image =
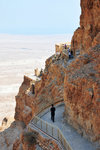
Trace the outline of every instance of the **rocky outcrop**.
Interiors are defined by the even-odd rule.
[[[58,103],[62,101],[64,101],[64,74],[65,76],[64,71],[65,67],[64,66],[65,62],[63,58],[65,57],[63,56],[64,57],[60,60],[57,59],[53,56],[46,60],[46,66],[44,72],[41,77],[41,80],[36,81],[35,84],[35,94],[32,93],[32,85],[34,82],[33,80],[28,77],[24,76],[24,80],[19,90],[19,92],[17,96],[16,97],[16,103],[15,116],[15,120],[19,120],[24,122],[27,125],[34,115],[42,111],[46,108],[50,106],[51,106],[52,103]],[[62,57],[61,55],[60,57]]]
[[[58,103],[62,101],[66,102],[65,103],[65,117],[67,121],[83,135],[90,139],[92,141],[99,141],[99,135],[100,131],[98,127],[98,125],[100,125],[99,119],[100,115],[99,101],[100,97],[99,93],[100,93],[99,89],[100,83],[100,71],[99,73],[100,67],[100,47],[99,45],[92,49],[83,55],[82,55],[78,57],[74,60],[70,61],[70,65],[66,57],[63,56],[65,55],[59,55],[59,57],[55,58],[55,55],[46,60],[46,66],[43,75],[41,76],[41,80],[35,82],[35,94],[32,94],[32,88],[33,80],[27,77],[24,77],[24,81],[21,86],[18,94],[16,98],[16,111],[15,118],[16,120],[20,120],[22,121],[27,125],[32,118],[33,116],[42,111],[48,107],[53,103]]]
[[[20,138],[20,135],[25,128],[26,127],[24,123],[22,122],[16,122],[14,121],[9,128],[0,133],[0,150],[20,150],[22,149],[16,149],[18,148],[14,149],[16,148],[13,149],[13,145],[15,142],[16,140],[16,147],[18,144],[18,142]]]
[[[59,146],[56,144],[56,142],[51,139],[44,138],[43,136],[36,131],[34,130],[30,131],[29,132],[26,128],[21,134],[19,139],[16,139],[16,140],[13,145],[13,150],[36,150],[42,148],[40,149],[47,150],[60,150]]]
[[[32,129],[30,133],[36,136],[34,136],[36,140],[36,146],[35,144],[36,147],[34,148],[39,147],[38,146],[42,148],[44,150],[60,150],[59,146],[58,145],[55,141],[50,138],[51,139],[43,137],[42,134],[41,134],[34,130],[33,131]],[[37,148],[37,149],[38,149],[39,148]],[[25,150],[26,150],[26,149],[25,148]],[[30,150],[30,149],[29,148],[29,150]],[[35,150],[36,149],[34,149],[34,150]]]
[[[100,143],[100,128],[99,130],[100,122],[100,89],[100,58],[100,0],[81,0],[81,10],[80,23],[80,27],[76,30],[74,34],[71,42],[71,46],[74,52],[74,54],[77,54],[77,52],[85,55],[82,55],[75,60],[74,64],[70,65],[68,70],[66,72],[65,82],[64,97],[66,108],[65,110],[66,118],[70,124],[72,124],[78,131],[84,135],[89,137],[91,141],[99,141]]]
[[[25,150],[36,150],[36,146],[38,137],[38,133],[36,132],[30,132],[26,130],[23,132],[22,133],[20,137],[20,146],[22,143],[22,149]]]
[[[15,120],[22,121],[26,123],[27,125],[30,120],[31,120],[32,116],[32,104],[33,94],[30,93],[30,96],[29,94],[32,83],[34,83],[34,80],[31,79],[25,76],[24,75],[24,80],[19,90],[19,92],[17,96],[16,97],[16,101],[15,116]]]
[[[82,54],[71,61],[68,61],[68,54],[61,52],[59,56],[54,55],[47,59],[45,69],[41,76],[40,80],[35,81],[28,77],[24,76],[24,80],[22,84],[16,97],[15,122],[11,125],[12,126],[0,134],[1,138],[0,145],[0,149],[2,146],[2,150],[9,149],[18,150],[25,149],[29,150],[37,148],[35,147],[37,142],[44,149],[51,149],[59,150],[57,144],[53,141],[43,138],[40,134],[36,139],[36,144],[31,145],[29,140],[34,140],[29,138],[34,136],[32,132],[30,137],[29,135],[29,131],[26,131],[25,126],[29,123],[33,116],[42,111],[48,107],[52,104],[58,103],[64,100],[65,106],[65,111],[64,113],[66,121],[72,125],[80,134],[86,137],[92,141],[100,142],[100,93],[100,37],[100,0],[81,0],[82,13],[80,17],[80,27],[76,30],[72,39],[71,46],[74,53],[79,52]],[[32,86],[34,83],[36,88],[34,89],[35,93],[33,93]]]
[[[96,46],[98,44],[100,44],[100,0],[81,0],[81,10],[80,23],[80,27],[76,30],[74,34],[71,42],[71,46],[74,52],[75,55],[75,51],[80,50],[81,54],[89,50],[89,48]]]
[[[30,131],[27,129],[24,123],[25,122],[15,121],[14,121],[9,128],[4,131],[0,133],[0,150],[36,150],[38,146],[39,147],[40,147],[44,150],[60,150],[59,146],[56,143],[56,142],[50,139],[48,139],[44,137],[40,134],[34,130]]]
[[[66,76],[64,82],[64,91],[65,111],[65,117],[67,121],[83,135],[87,137],[92,141],[99,141],[100,143],[100,127],[99,129],[100,123],[100,45],[98,45],[87,53],[78,57],[71,65],[69,65],[66,71]]]
[[[60,102],[64,100],[63,94],[64,88],[63,89],[64,85],[64,72],[63,61],[62,61],[58,63],[58,61],[54,61],[52,57],[51,57],[49,61],[47,59],[46,63],[46,67],[43,75],[42,76],[40,81],[36,82],[35,87],[35,97],[34,97],[35,99],[33,103],[35,104],[36,102],[37,109],[41,111],[42,110],[43,110],[47,107],[51,105],[52,103],[56,103]]]
[[[11,123],[15,120],[14,119],[13,117],[6,116],[8,117],[5,117],[2,121],[2,123],[0,127],[0,132],[3,131],[9,127],[10,127]]]

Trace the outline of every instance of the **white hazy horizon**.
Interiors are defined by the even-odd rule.
[[[12,116],[14,115],[15,105],[15,97],[17,94],[20,86],[23,80],[23,76],[25,75],[34,74],[34,70],[35,68],[39,68],[40,69],[45,67],[45,60],[53,54],[55,53],[55,44],[57,43],[61,43],[70,42],[71,40],[72,35],[68,34],[70,35],[14,35],[0,34],[0,124],[2,120],[2,119],[7,116]]]

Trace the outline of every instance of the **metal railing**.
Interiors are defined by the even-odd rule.
[[[49,123],[36,116],[31,120],[31,124],[35,125],[37,127],[47,134],[55,139],[59,142],[61,143],[61,144],[65,150],[72,150],[71,146],[70,145],[64,136],[59,128],[53,125],[52,125]]]

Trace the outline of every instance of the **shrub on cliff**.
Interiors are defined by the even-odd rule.
[[[36,145],[37,144],[37,140],[38,134],[37,132],[30,132],[26,131],[28,132],[24,131],[23,136],[23,142],[28,144],[29,146]]]

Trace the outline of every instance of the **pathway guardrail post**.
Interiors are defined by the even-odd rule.
[[[36,116],[36,125],[38,121],[37,117]]]
[[[41,130],[42,128],[42,119],[41,121]]]
[[[50,135],[58,140],[64,148],[66,150],[72,150],[72,149],[67,141],[59,128],[52,125],[43,120],[37,116],[35,116],[33,120],[33,123],[37,125],[37,127],[41,128],[41,130],[45,132],[46,131],[48,135]]]
[[[53,135],[53,126],[52,128],[52,137]]]
[[[60,134],[61,138],[61,142],[63,145],[62,140],[62,134]]]
[[[46,122],[46,132],[48,132],[48,124]]]
[[[66,142],[64,138],[64,147],[66,147]]]
[[[57,129],[57,135],[58,133],[57,137],[58,135],[58,141],[59,139],[59,129]]]

